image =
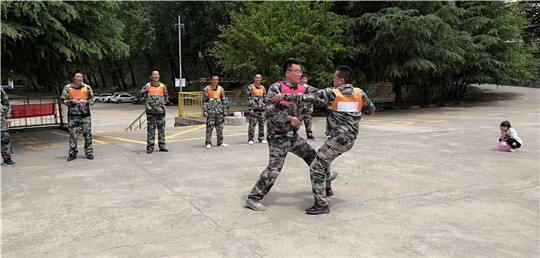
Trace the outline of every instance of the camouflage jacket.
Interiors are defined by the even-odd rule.
[[[248,106],[250,110],[257,110],[262,111],[260,110],[265,110],[266,106],[265,104],[266,94],[266,89],[264,89],[264,86],[260,85],[260,87],[258,87],[253,84],[252,84],[248,86],[246,93],[247,100],[248,102]],[[264,90],[263,96],[253,96],[253,92],[252,90],[254,86],[258,89],[263,88]]]
[[[332,88],[327,88],[318,91],[312,94],[286,94],[282,95],[282,98],[287,101],[296,103],[301,102],[305,102],[317,104],[322,104],[327,106],[327,127],[329,131],[328,134],[332,136],[343,134],[352,134],[356,137],[359,131],[358,126],[363,111],[367,115],[373,114],[375,110],[375,106],[365,93],[361,89],[360,91],[362,95],[363,105],[361,112],[338,112],[332,110],[332,105],[336,96]],[[343,94],[345,96],[354,96],[354,89],[352,84],[343,84],[337,87]]]
[[[305,113],[308,112],[309,114],[309,110],[313,108],[314,105],[311,103],[306,103],[302,102],[297,104],[300,105],[301,112]],[[309,88],[309,91],[315,91],[319,89],[307,84],[302,84],[306,89],[306,93],[307,92]]]
[[[76,87],[73,83],[66,85],[63,90],[61,97],[61,101],[68,107],[68,115],[82,115],[89,116],[90,114],[90,106],[94,104],[94,99],[95,101],[94,95],[92,89],[88,84],[82,83],[80,87]],[[73,99],[70,99],[68,94],[70,86],[71,87],[77,89],[79,89],[83,87],[83,86],[87,87],[88,93],[88,97],[86,100],[89,102],[85,105],[79,104],[75,104],[73,103]]]
[[[145,110],[147,114],[166,114],[166,105],[168,101],[168,93],[167,88],[164,84],[160,83],[159,85],[154,85],[149,82],[144,85],[139,93],[139,97],[141,101],[145,101]],[[159,87],[160,85],[164,85],[164,96],[158,95],[148,95],[149,87]]]
[[[6,93],[3,88],[0,88],[1,102],[1,117],[7,119],[11,119],[11,108],[9,103],[9,99]]]
[[[212,86],[210,85],[209,85],[203,89],[203,111],[206,115],[213,114],[213,115],[220,114],[225,114],[227,109],[224,89],[220,86],[218,85],[216,90],[221,88],[222,93],[221,94],[220,98],[209,99],[208,96],[208,88]]]
[[[289,105],[279,104],[279,103],[275,105],[271,102],[270,98],[275,95],[282,91],[280,82],[275,82],[277,83],[272,84],[268,90],[266,102],[267,120],[267,126],[269,134],[278,134],[285,135],[289,137],[293,137],[294,133],[299,129],[294,127],[290,124],[293,117],[300,118],[301,114],[300,115],[301,108],[297,105]],[[289,82],[284,79],[281,81],[291,89],[296,89],[298,86],[291,86]],[[310,86],[306,88],[306,93],[310,93],[314,92],[318,89]]]

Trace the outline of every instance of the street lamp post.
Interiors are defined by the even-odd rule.
[[[184,29],[184,24],[181,23],[180,14],[178,17],[178,24],[176,24],[178,30],[179,44],[179,75],[180,83],[179,92],[182,92],[182,74],[181,55],[181,32],[186,29]]]

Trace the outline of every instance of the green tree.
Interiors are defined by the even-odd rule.
[[[328,85],[331,80],[334,58],[339,55],[345,55],[351,51],[343,45],[341,36],[344,31],[340,25],[336,15],[329,11],[332,3],[328,2],[272,2],[250,3],[242,12],[230,12],[231,25],[221,27],[220,41],[215,42],[215,47],[210,50],[211,55],[217,59],[217,64],[232,78],[248,81],[252,79],[255,73],[259,72],[271,82],[282,78],[281,63],[289,58],[299,61],[310,76],[311,81],[316,85]]]
[[[32,87],[35,91],[38,85],[50,90],[56,84],[67,82],[70,78],[69,74],[76,68],[83,66],[88,60],[101,59],[106,56],[128,56],[128,47],[122,40],[121,34],[123,29],[123,24],[114,16],[119,3],[113,2],[67,2],[57,1],[45,2],[1,1],[2,41],[2,78],[10,78],[18,82]]]
[[[475,83],[503,83],[523,80],[530,76],[533,49],[522,42],[522,34],[527,21],[519,14],[515,3],[495,2],[398,2],[364,3],[352,2],[348,7],[349,22],[356,38],[355,44],[360,51],[357,60],[363,60],[363,67],[371,80],[388,80],[393,83],[397,102],[401,101],[403,88],[419,90],[422,94],[424,102],[428,101],[436,88],[447,93],[454,91],[453,96],[462,97],[468,85]]]
[[[200,52],[210,73],[217,72],[214,64],[205,51],[212,46],[214,41],[218,39],[220,25],[228,23],[228,11],[240,9],[245,3],[239,2],[225,2],[203,1],[192,2],[186,1],[126,1],[120,3],[121,8],[119,16],[126,26],[124,34],[126,42],[130,47],[131,53],[129,58],[133,64],[134,68],[144,72],[144,76],[138,76],[144,81],[148,80],[146,74],[151,68],[158,68],[162,73],[161,79],[170,86],[179,73],[178,60],[178,32],[175,26],[178,22],[178,15],[182,16],[180,21],[185,25],[185,29],[182,33],[182,54],[183,58],[182,65],[184,70],[185,65],[194,65],[186,62],[186,60],[198,60]],[[186,77],[185,72],[182,77]],[[187,78],[192,80],[197,78]]]

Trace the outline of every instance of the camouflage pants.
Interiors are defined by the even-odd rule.
[[[10,158],[12,154],[12,150],[10,142],[10,138],[9,134],[8,127],[6,120],[4,116],[2,116],[1,119],[1,154],[4,159]]]
[[[303,123],[305,127],[307,137],[312,136],[313,136],[312,125],[312,119],[311,114],[309,111],[309,109],[303,109],[301,112],[301,120]]]
[[[147,150],[153,150],[155,143],[155,132],[157,126],[158,134],[158,144],[159,148],[165,147],[165,125],[166,121],[165,114],[151,114],[147,113]]]
[[[206,125],[206,134],[205,145],[210,144],[211,144],[212,130],[213,132],[214,127],[216,128],[217,142],[218,146],[222,144],[223,142],[223,132],[224,118],[222,114],[218,115],[214,114],[209,114],[207,118]]]
[[[309,166],[316,156],[315,150],[302,138],[295,134],[293,138],[269,133],[268,136],[269,158],[269,162],[267,167],[260,175],[255,185],[250,192],[248,196],[249,199],[262,200],[267,193],[269,192],[282,169],[288,152],[291,152],[304,160]],[[328,181],[328,188],[331,188],[330,181]],[[329,170],[325,171],[329,174]]]
[[[351,134],[344,135],[333,136],[327,139],[317,152],[316,157],[310,166],[310,175],[315,203],[321,206],[328,205],[325,186],[327,185],[329,173],[328,174],[328,169],[332,161],[342,154],[351,149],[356,139],[355,135]]]
[[[69,142],[69,155],[73,155],[76,156],[78,152],[77,147],[77,140],[79,133],[82,133],[85,142],[84,146],[84,150],[86,155],[93,154],[92,140],[91,123],[91,117],[89,116],[85,117],[79,116],[68,115],[68,126],[70,135]]]
[[[264,138],[264,132],[265,116],[265,112],[263,111],[254,111],[254,116],[250,116],[249,118],[248,137],[248,141],[253,141],[254,138],[255,128],[258,122],[258,141],[261,142]]]

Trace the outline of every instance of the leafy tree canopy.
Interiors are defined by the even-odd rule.
[[[122,40],[121,34],[124,26],[116,17],[114,12],[119,4],[115,2],[61,2],[53,1],[49,2],[1,1],[2,41],[2,79],[9,78],[34,87],[39,84],[46,86],[50,89],[52,84],[63,83],[70,78],[69,74],[74,68],[88,60],[100,59],[106,56],[125,56],[129,54],[128,47]]]
[[[250,81],[257,72],[262,73],[264,78],[268,78],[269,82],[273,82],[282,78],[281,64],[287,59],[291,58],[301,62],[303,69],[310,75],[310,81],[317,85],[329,85],[332,77],[333,61],[336,55],[344,55],[353,51],[342,44],[343,40],[341,36],[344,31],[340,25],[336,15],[329,11],[332,3],[326,2],[273,2],[251,3],[242,12],[230,12],[231,25],[221,27],[220,41],[215,42],[215,47],[209,51],[217,60],[217,64],[232,78]]]

